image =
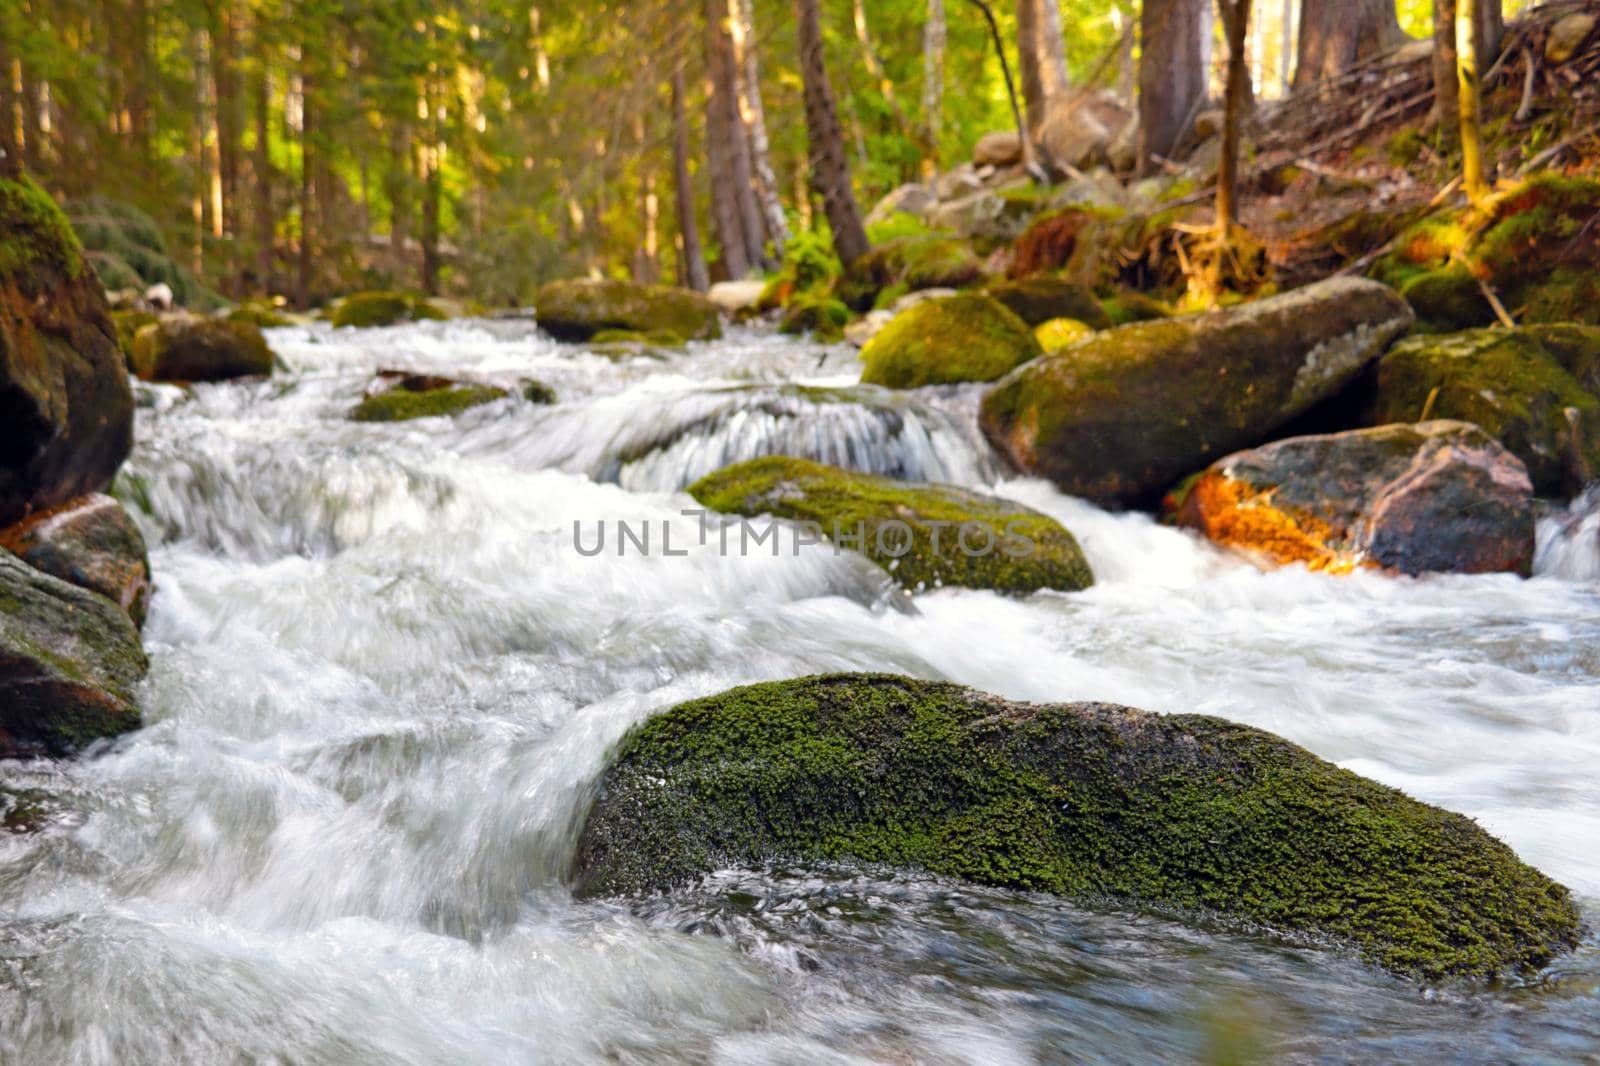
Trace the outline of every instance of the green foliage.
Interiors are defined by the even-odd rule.
[[[1154,714],[1103,704],[1021,705],[945,683],[857,673],[758,684],[684,703],[650,719],[623,740],[580,838],[576,871],[582,892],[640,892],[680,885],[722,867],[782,861],[849,862],[919,868],[984,884],[1188,910],[1352,946],[1369,962],[1427,981],[1492,977],[1506,970],[1536,970],[1577,944],[1582,923],[1568,891],[1527,865],[1473,822],[1335,766],[1274,735],[1214,717]]]
[[[851,311],[841,302],[825,294],[810,291],[798,293],[791,298],[780,325],[780,332],[793,335],[811,333],[820,341],[833,341],[841,338],[843,327],[850,321]]]

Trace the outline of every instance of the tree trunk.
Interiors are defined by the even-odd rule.
[[[423,206],[421,244],[421,283],[423,291],[430,296],[438,295],[439,289],[440,258],[439,250],[442,191],[442,177],[440,171],[440,153],[438,144],[434,143],[424,148],[424,155],[426,172],[424,186],[425,195]]]
[[[813,183],[821,194],[833,237],[834,247],[841,260],[848,265],[865,255],[870,248],[851,184],[848,162],[832,89],[827,77],[818,0],[795,0],[799,62],[803,82],[806,118]]]
[[[1295,18],[1298,8],[1296,0],[1282,0],[1279,68],[1280,95],[1287,96],[1292,89],[1293,59],[1293,51],[1295,39]]]
[[[927,11],[923,37],[922,127],[925,150],[922,170],[924,179],[930,179],[938,173],[940,162],[940,141],[942,134],[942,117],[945,73],[946,25],[943,0],[927,0]]]
[[[1406,38],[1399,26],[1393,0],[1303,0],[1298,49],[1299,58],[1294,81],[1295,90],[1304,89],[1323,79],[1337,76],[1359,62],[1403,43]]]
[[[752,269],[768,265],[765,250],[765,224],[755,192],[753,168],[749,149],[750,139],[739,105],[738,65],[728,27],[728,0],[705,0],[707,44],[706,57],[712,91],[708,106],[717,109],[721,134],[715,142],[708,142],[708,152],[724,156],[725,182],[729,189],[737,222],[736,234],[742,243],[744,269],[735,272],[727,253],[728,235],[723,235],[725,261],[732,277],[742,277]]]
[[[1038,0],[1016,0],[1015,18],[1017,31],[1018,76],[1028,130],[1036,129],[1044,119],[1046,98],[1045,75],[1041,61],[1039,11]]]
[[[403,257],[410,233],[411,213],[411,171],[409,151],[410,134],[402,122],[391,120],[390,133],[390,162],[384,176],[385,193],[390,205],[390,247],[396,258]]]
[[[127,50],[134,64],[129,73],[130,80],[127,93],[129,117],[129,132],[138,162],[148,165],[152,160],[149,79],[154,75],[148,54],[149,16],[146,0],[131,0],[128,13]]]
[[[1505,32],[1504,15],[1501,0],[1476,0],[1477,59],[1480,64],[1488,65],[1494,63],[1499,56]]]
[[[253,212],[256,233],[258,286],[267,291],[273,284],[276,222],[272,205],[273,196],[270,151],[270,86],[267,66],[268,58],[258,41],[261,53],[257,58],[260,65],[254,76],[253,91],[254,98],[255,146],[254,160],[255,180],[255,202]]]
[[[1479,24],[1476,7],[1470,0],[1458,0],[1455,24],[1459,79],[1459,101],[1460,135],[1462,148],[1464,189],[1471,201],[1476,204],[1487,196],[1488,188],[1483,159],[1480,122],[1480,77],[1477,52]]]
[[[730,16],[739,74],[739,91],[740,110],[747,130],[757,193],[765,218],[767,232],[779,259],[790,236],[773,168],[761,89],[760,66],[754,31],[753,0],[730,0]]]
[[[213,11],[211,21],[211,78],[217,140],[217,159],[221,207],[218,220],[219,233],[232,233],[237,229],[238,189],[240,131],[237,66],[238,38],[237,16],[231,0],[222,0]]]
[[[20,62],[11,57],[8,43],[0,38],[0,176],[14,178],[20,175],[22,167],[22,153],[19,105],[14,87],[14,77],[20,74]]]
[[[678,281],[697,292],[705,292],[709,287],[708,273],[699,237],[689,172],[689,141],[685,102],[685,81],[681,63],[674,66],[672,78],[673,150],[675,197],[678,228],[684,269]]]
[[[744,229],[733,150],[734,143],[742,138],[729,75],[732,67],[731,46],[716,16],[716,0],[706,0],[705,11],[706,18],[704,55],[707,77],[705,152],[711,184],[712,220],[721,252],[723,267],[729,277],[738,279],[748,275],[754,264]]]
[[[1220,284],[1220,269],[1226,257],[1225,250],[1237,218],[1237,170],[1241,127],[1247,114],[1249,77],[1245,47],[1252,0],[1218,0],[1226,35],[1228,48],[1223,131],[1216,191],[1216,225],[1222,253],[1217,256],[1217,280]]]
[[[297,307],[303,311],[311,307],[313,258],[312,246],[314,230],[314,195],[316,156],[313,147],[314,123],[313,82],[309,72],[302,61],[301,88],[301,128],[300,132],[301,164],[299,199],[300,231],[298,245],[295,298]]]
[[[1170,156],[1189,129],[1206,96],[1206,75],[1200,38],[1201,8],[1208,0],[1145,0],[1140,14],[1141,57],[1139,73],[1139,158],[1141,171],[1150,169],[1153,155]]]
[[[1456,0],[1434,0],[1434,22],[1432,64],[1434,99],[1431,122],[1442,134],[1454,130],[1459,121],[1460,109],[1456,46]]]

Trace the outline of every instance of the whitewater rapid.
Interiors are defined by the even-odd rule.
[[[751,681],[858,668],[950,679],[1018,699],[1116,701],[1158,711],[1211,713],[1277,732],[1342,765],[1471,816],[1577,893],[1591,926],[1600,918],[1600,527],[1590,504],[1542,523],[1538,576],[1400,578],[1262,570],[1141,515],[1108,513],[1001,469],[975,428],[975,389],[897,393],[861,386],[852,351],[746,331],[665,359],[609,359],[541,337],[527,321],[459,322],[371,330],[289,329],[269,333],[284,366],[270,381],[197,387],[139,386],[138,443],[115,488],[149,537],[158,585],[147,628],[146,728],[73,763],[0,765],[0,787],[36,796],[46,815],[39,832],[0,834],[0,1061],[32,1063],[979,1062],[1190,1060],[1227,1041],[1256,1042],[1281,1058],[1577,1059],[1600,1056],[1600,951],[1592,939],[1535,986],[1428,993],[1331,952],[1242,931],[882,870],[727,871],[706,886],[638,905],[573,901],[563,883],[588,794],[616,739],[655,710]],[[1012,598],[963,589],[903,598],[873,565],[825,547],[742,556],[699,545],[684,485],[728,462],[773,452],[986,489],[1057,516],[1078,536],[1100,581],[1088,592]],[[372,426],[343,419],[379,367],[551,384],[561,403],[545,408],[514,397],[446,419]],[[572,527],[600,522],[670,523],[687,556],[580,554]]]

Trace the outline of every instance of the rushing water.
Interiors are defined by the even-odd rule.
[[[1292,568],[1265,573],[1143,516],[1107,514],[1032,480],[1006,479],[974,429],[972,389],[898,395],[859,386],[849,352],[747,333],[670,359],[615,362],[537,337],[527,322],[429,324],[374,331],[278,330],[272,338],[288,367],[266,383],[140,390],[139,443],[117,486],[149,535],[159,586],[147,627],[146,729],[75,763],[0,765],[0,784],[36,797],[43,827],[0,834],[0,1061],[93,1063],[864,1062],[1231,1061],[1254,1052],[1294,1060],[1578,1061],[1600,1059],[1600,947],[1592,938],[1540,980],[1490,989],[1423,990],[1318,947],[1158,913],[1118,910],[886,871],[813,868],[724,872],[697,889],[635,905],[573,901],[562,883],[585,800],[614,740],[656,709],[742,683],[830,670],[888,669],[1036,700],[1096,699],[1226,716],[1283,734],[1331,760],[1472,816],[1577,893],[1592,926],[1600,920],[1600,527],[1593,500],[1542,525],[1539,577],[1331,578]],[[825,548],[741,557],[698,547],[684,484],[727,462],[773,451],[988,488],[1059,516],[1081,539],[1101,582],[1087,593],[1014,598],[950,589],[903,603],[873,566]],[[508,399],[449,420],[363,426],[342,420],[377,368],[393,366],[553,384],[563,402],[550,408]],[[580,556],[571,529],[605,520],[671,522],[686,557]]]

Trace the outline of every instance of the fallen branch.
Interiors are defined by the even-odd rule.
[[[1509,329],[1516,329],[1516,324],[1492,288],[1481,278],[1476,278],[1477,285],[1482,293],[1493,309],[1500,323]]]

